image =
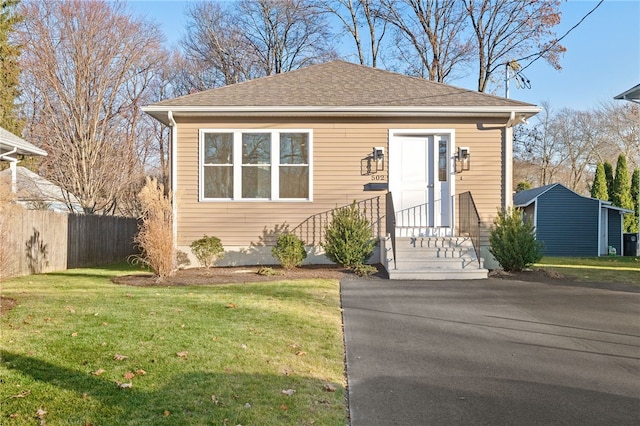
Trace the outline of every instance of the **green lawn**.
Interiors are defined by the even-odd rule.
[[[2,282],[2,296],[15,299],[18,303],[1,321],[1,424],[38,424],[42,419],[48,424],[138,425],[160,424],[183,425],[272,425],[289,424],[346,425],[344,359],[338,282],[334,280],[284,281],[279,282],[202,287],[131,287],[112,284],[109,277],[131,271],[112,269],[73,270],[62,273],[23,277]]]
[[[552,257],[545,257],[538,263],[534,266],[548,270],[552,270],[577,280],[589,282],[618,283],[636,285],[640,286],[640,258],[627,256],[604,256],[606,257],[584,258]]]

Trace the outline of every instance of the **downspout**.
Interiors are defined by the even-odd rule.
[[[10,162],[11,178],[11,192],[15,195],[17,192],[17,168],[16,168],[18,161],[16,158],[11,157],[11,155],[17,153],[18,148],[14,147],[12,150],[3,154],[0,154],[0,159]]]
[[[511,111],[509,119],[505,125],[505,151],[503,184],[505,189],[505,194],[504,209],[507,210],[513,206],[512,184],[513,178],[513,127],[515,120],[515,112]]]
[[[170,179],[171,183],[171,193],[172,215],[172,233],[174,250],[177,250],[177,202],[176,197],[177,177],[176,169],[177,171],[176,159],[177,149],[176,145],[177,137],[177,124],[173,116],[172,110],[167,112],[167,117],[170,123],[171,130],[170,141],[171,148],[170,151],[171,158],[170,159],[171,169],[170,171],[171,175]]]

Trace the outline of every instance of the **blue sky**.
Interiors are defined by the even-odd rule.
[[[546,100],[554,110],[565,107],[581,110],[596,108],[603,102],[609,102],[615,96],[640,83],[640,0],[606,0],[561,42],[568,50],[561,60],[562,70],[556,71],[541,58],[523,72],[531,82],[531,89],[517,89],[512,82],[510,93],[511,98],[539,105]],[[167,38],[169,44],[176,44],[184,32],[185,21],[184,12],[187,2],[171,0],[126,0],[132,13],[143,16],[160,25]],[[556,28],[557,35],[561,36],[597,5],[598,1],[586,0],[571,0],[561,5],[562,21]],[[454,85],[471,89],[476,87],[475,76],[448,82]],[[505,95],[502,87],[496,94]]]

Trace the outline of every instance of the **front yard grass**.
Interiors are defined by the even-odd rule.
[[[183,287],[131,287],[111,284],[110,276],[131,272],[109,269],[73,269],[67,272],[23,277],[2,282],[2,296],[16,299],[17,305],[1,319],[1,424],[13,424],[146,425],[153,424],[188,425],[271,425],[290,424],[343,425],[347,423],[345,392],[344,359],[338,281],[334,280],[283,281],[251,284]]]
[[[555,271],[579,281],[592,282],[628,284],[640,286],[640,258],[628,256],[602,256],[604,257],[582,258],[556,257],[545,257],[534,266],[549,270]]]

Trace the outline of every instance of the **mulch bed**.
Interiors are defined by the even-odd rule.
[[[352,271],[336,265],[305,265],[294,269],[286,270],[279,266],[268,266],[264,267],[256,266],[227,267],[193,268],[178,270],[174,276],[159,280],[150,274],[135,274],[116,277],[112,279],[114,283],[133,286],[182,286],[205,285],[217,285],[233,283],[265,282],[287,280],[314,279],[342,279],[356,276]],[[377,265],[378,273],[374,275],[381,278],[387,275],[381,265]]]

